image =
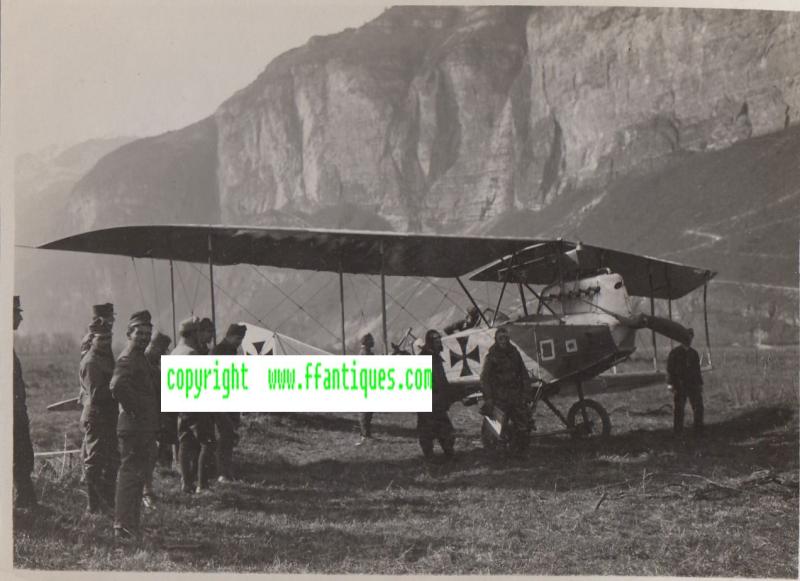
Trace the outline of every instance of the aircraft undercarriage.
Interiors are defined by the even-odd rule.
[[[559,392],[559,386],[540,385],[537,389],[534,397],[528,405],[528,412],[531,419],[530,425],[533,426],[533,415],[539,402],[543,403],[560,421],[564,425],[563,429],[544,432],[532,431],[531,437],[536,438],[564,434],[568,434],[575,438],[608,437],[611,432],[611,421],[608,413],[600,403],[584,396],[581,382],[576,383],[578,399],[565,414],[550,400]],[[513,431],[510,426],[511,420],[499,409],[495,408],[491,416],[482,415],[481,440],[484,447],[488,449],[492,449],[509,444],[509,434]]]

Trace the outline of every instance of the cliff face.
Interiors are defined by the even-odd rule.
[[[73,232],[124,224],[161,223],[213,223],[382,229],[569,238],[717,269],[723,282],[713,287],[715,317],[726,342],[796,340],[800,133],[800,13],[671,9],[483,7],[399,7],[359,28],[316,39],[275,59],[254,82],[231,97],[211,117],[179,131],[130,143],[103,158],[76,184],[68,203],[67,231]],[[161,288],[150,301],[129,261],[93,261],[94,271],[78,276],[83,261],[73,257],[68,274],[81,278],[76,304],[88,296],[157,310]],[[243,318],[242,308],[267,313],[276,295],[254,272],[237,272],[220,279],[239,300],[218,310],[227,321]],[[45,288],[52,273],[64,270],[67,259],[44,257],[30,290]],[[200,312],[197,284],[187,283],[185,309]],[[298,319],[286,331],[308,339],[311,322]],[[337,295],[320,291],[314,303],[333,306]],[[446,318],[459,313],[441,311],[438,294],[427,309]],[[687,304],[682,318],[697,317],[697,303]],[[319,315],[334,329],[336,308]],[[360,332],[366,321],[353,321],[349,332]],[[50,296],[43,310],[59,302]],[[285,280],[301,285],[294,273]]]
[[[783,129],[800,118],[800,37],[795,34],[800,18],[786,13],[642,9],[506,8],[427,8],[394,8],[363,28],[312,42],[275,60],[257,81],[224,103],[215,116],[219,132],[219,189],[223,221],[251,222],[265,211],[351,203],[367,204],[402,229],[460,230],[512,209],[540,209],[564,191],[590,185],[601,186],[615,175],[649,168],[674,152],[725,148],[737,141]]]

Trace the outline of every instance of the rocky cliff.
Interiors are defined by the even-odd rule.
[[[397,7],[362,27],[312,41],[275,59],[255,81],[221,105],[212,120],[135,145],[96,168],[76,190],[87,203],[76,207],[81,228],[97,222],[92,206],[100,188],[115,201],[135,200],[126,212],[107,218],[119,222],[150,221],[153,206],[200,198],[208,219],[244,224],[272,223],[275,210],[288,214],[307,213],[342,204],[353,204],[385,218],[400,230],[478,230],[489,218],[517,209],[539,210],[563,193],[586,186],[601,187],[616,175],[652,168],[676,152],[720,149],[742,140],[783,129],[800,119],[800,17],[789,13],[675,9],[480,7]],[[200,185],[179,175],[187,164],[207,171]],[[197,217],[176,215],[183,222]]]
[[[75,186],[69,208],[72,231],[122,224],[164,222],[299,225],[505,235],[563,236],[716,268],[735,290],[717,295],[719,310],[730,323],[730,342],[741,330],[734,319],[748,309],[750,338],[769,332],[783,340],[797,327],[797,258],[800,139],[800,14],[751,11],[609,8],[471,7],[398,7],[357,29],[315,39],[274,59],[254,82],[225,101],[213,116],[184,129],[126,145],[105,157]],[[266,309],[269,298],[250,291],[259,280],[251,273],[230,278],[241,303]]]

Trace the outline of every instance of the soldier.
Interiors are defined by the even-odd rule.
[[[159,430],[151,452],[144,485],[143,498],[145,507],[154,509],[157,498],[153,488],[153,473],[157,459],[162,448],[171,447],[173,443],[172,426],[176,419],[176,414],[168,413],[159,413]],[[156,397],[160,407],[160,389],[161,373],[160,360],[161,356],[166,354],[171,341],[171,337],[159,332],[155,332],[152,337],[148,346],[144,352],[152,368],[153,376],[153,384],[156,389]]]
[[[112,394],[119,404],[119,415],[117,429],[121,459],[116,488],[114,533],[117,539],[127,539],[138,537],[144,482],[150,455],[159,425],[159,402],[155,395],[156,389],[153,383],[153,371],[144,353],[152,333],[151,314],[145,310],[132,314],[127,329],[128,344],[117,360],[110,388]]]
[[[473,305],[468,310],[465,319],[456,322],[444,328],[445,335],[450,335],[454,333],[470,329],[479,325],[481,317],[479,309]]]
[[[419,442],[424,456],[427,461],[432,461],[434,457],[434,440],[438,440],[446,459],[454,459],[454,430],[451,422],[447,414],[450,404],[450,386],[446,376],[440,354],[443,348],[440,333],[434,329],[426,332],[424,345],[419,354],[432,356],[432,412],[422,412],[417,414],[417,426]]]
[[[200,348],[199,350],[201,355],[206,355],[210,353],[210,345],[215,334],[215,328],[213,322],[207,317],[200,320],[199,324],[198,337]]]
[[[213,453],[212,443],[213,439],[213,422],[210,413],[190,412],[183,412],[178,414],[179,461],[181,466],[182,486],[182,491],[188,493],[201,492],[208,489],[209,483],[208,467],[210,457]],[[179,334],[181,338],[171,355],[200,355],[202,348],[200,334],[200,320],[196,317],[191,317],[181,323]]]
[[[220,483],[232,482],[233,478],[233,450],[239,439],[236,429],[239,423],[239,414],[234,412],[220,412],[212,414],[217,436],[216,455],[217,469],[219,473],[218,479]],[[228,329],[224,338],[211,352],[215,355],[236,355],[246,334],[247,327],[243,325],[231,324]]]
[[[360,447],[372,439],[371,426],[373,416],[373,412],[362,412],[359,414],[360,440],[355,444]],[[367,333],[360,339],[360,348],[359,355],[374,355],[373,349],[375,343],[374,338],[371,333]]]
[[[678,345],[669,353],[667,362],[668,388],[673,392],[674,402],[674,432],[677,436],[682,433],[683,429],[685,405],[688,397],[693,413],[694,428],[697,435],[702,435],[704,423],[703,383],[698,352],[690,346],[694,336],[694,329],[689,329],[685,342]]]
[[[112,303],[105,303],[92,306],[92,320],[95,321],[99,319],[101,323],[109,328],[113,334],[113,325],[115,321],[115,317],[114,308]],[[88,332],[81,341],[81,359],[90,350],[92,341],[91,332]]]
[[[22,374],[20,362],[14,350],[13,353],[13,389],[14,393],[13,414],[13,478],[16,491],[14,503],[17,508],[35,508],[37,504],[36,494],[31,478],[34,465],[34,460],[26,402],[26,388]],[[13,297],[13,331],[17,330],[23,319],[19,295]]]
[[[118,406],[110,391],[110,384],[114,372],[115,364],[111,350],[111,327],[100,318],[96,318],[90,326],[91,347],[81,361],[79,374],[81,385],[80,403],[84,406],[80,419],[84,436],[82,449],[88,498],[87,512],[113,514],[117,473],[120,462],[117,433]]]
[[[508,330],[500,327],[495,334],[495,343],[489,350],[483,364],[481,375],[481,388],[486,399],[485,407],[489,409],[493,406],[498,406],[510,421],[511,436],[510,440],[512,451],[517,454],[523,454],[528,447],[530,439],[530,425],[526,391],[528,375],[519,351],[510,342]]]

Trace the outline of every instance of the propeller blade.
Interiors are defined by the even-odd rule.
[[[646,315],[641,313],[631,317],[616,317],[625,325],[637,329],[646,328],[675,341],[682,343],[687,343],[693,334],[692,330],[676,322],[666,318],[655,316]]]

